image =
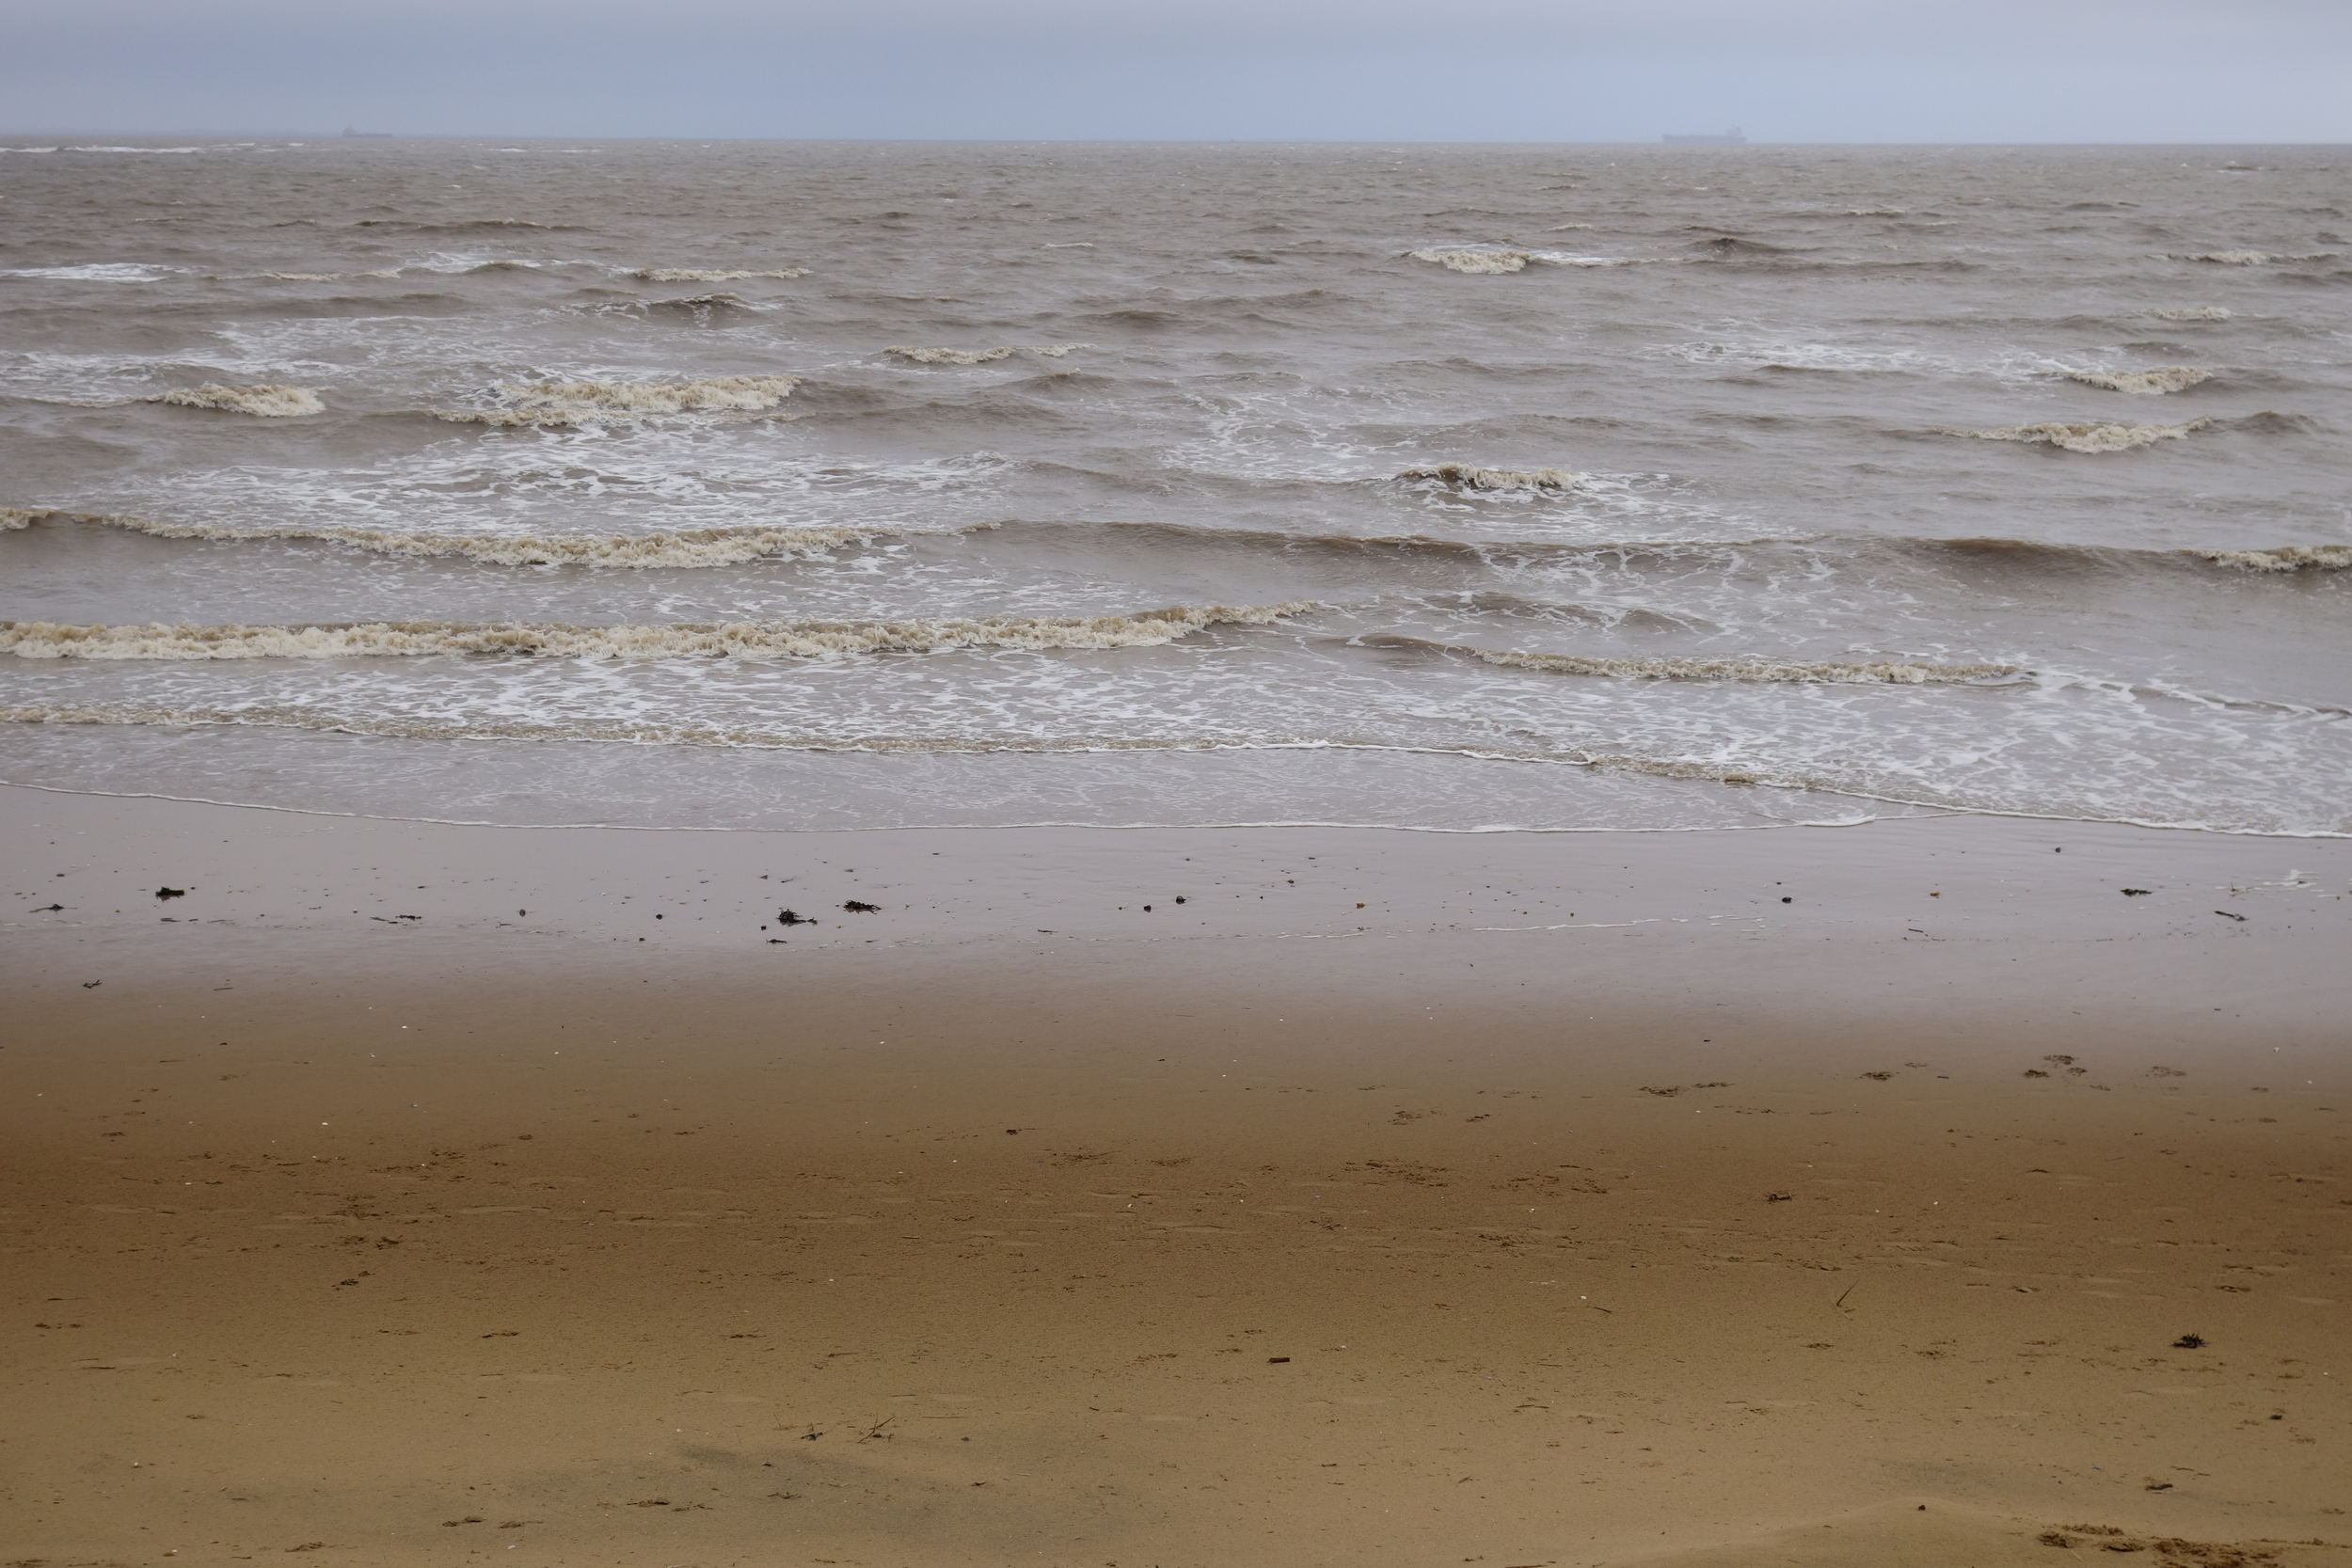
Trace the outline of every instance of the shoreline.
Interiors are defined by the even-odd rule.
[[[2074,827],[2290,842],[2352,841],[2352,832],[2245,829],[1959,808],[1869,796],[1842,797],[1894,809],[1889,815],[1858,816],[1846,820],[1773,820],[1687,826],[1565,828],[1508,825],[1468,827],[1307,819],[1276,819],[1203,823],[1040,821],[1001,823],[905,824],[840,829],[576,822],[522,823],[382,812],[348,811],[148,791],[120,791],[0,780],[0,790],[208,807],[433,827],[499,829],[525,832],[602,832],[743,834],[1053,832],[1254,832],[1294,831],[1530,836],[1694,834],[1866,828],[1888,822],[1976,818],[2023,824],[2047,824],[2054,832]],[[1747,787],[1797,789],[1793,786],[1759,784]],[[1544,762],[1536,766],[1598,767]],[[1517,761],[1506,757],[1484,757],[1484,761]]]
[[[360,1563],[672,1561],[1677,1564],[2069,1561],[2042,1538],[2140,1544],[2153,1562],[2343,1568],[2352,1279],[2350,847],[1938,818],[1811,834],[1537,838],[1303,830],[970,830],[681,839],[629,830],[472,829],[7,790],[0,977],[16,1025],[0,1054],[0,1201],[15,1327],[0,1385],[0,1542],[17,1556],[181,1564],[294,1550]]]

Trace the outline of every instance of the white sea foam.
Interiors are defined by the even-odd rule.
[[[2018,666],[1997,663],[1946,664],[1906,660],[1834,661],[1766,658],[1599,657],[1496,649],[1443,643],[1424,643],[1413,639],[1391,639],[1385,645],[1412,646],[1472,657],[1494,665],[1555,673],[1611,678],[1757,684],[1866,684],[1908,685],[1981,683],[2021,674]]]
[[[975,351],[908,345],[889,345],[882,352],[918,364],[965,366],[997,361],[1024,353],[1057,358],[1064,356],[1075,350],[1094,347],[1089,343],[1062,343],[1042,345],[1012,345]]]
[[[1592,230],[1595,226],[1589,223],[1566,223],[1549,227],[1546,232],[1562,232]]]
[[[184,154],[200,153],[205,149],[198,146],[150,147],[102,145],[68,146],[63,151],[80,153]]]
[[[2066,377],[2076,382],[2109,390],[2140,395],[2159,395],[2184,389],[2210,379],[2213,372],[2204,369],[2176,366],[2139,372],[2104,372],[2071,370],[2063,372]]]
[[[1396,481],[1435,483],[1457,489],[1479,491],[1560,491],[1576,487],[1587,478],[1584,474],[1550,467],[1529,470],[1494,469],[1460,464],[1450,463],[1406,468],[1395,476]]]
[[[2239,266],[2254,266],[2282,262],[2326,260],[2343,254],[2334,250],[2291,253],[2274,253],[2252,249],[2231,249],[2203,253],[2169,253],[2170,260]]]
[[[899,531],[884,527],[801,528],[767,526],[718,527],[645,534],[559,535],[413,532],[339,526],[277,529],[212,524],[168,522],[142,517],[48,512],[40,509],[0,509],[0,531],[24,528],[44,517],[61,517],[79,524],[113,528],[167,540],[234,543],[328,543],[390,557],[413,559],[463,559],[501,566],[579,565],[598,568],[702,568],[737,565],[763,558],[818,554],[844,545]]]
[[[1431,262],[1460,273],[1489,276],[1518,274],[1533,263],[1577,268],[1597,268],[1655,264],[1669,259],[1644,257],[1598,257],[1554,251],[1519,249],[1496,246],[1466,246],[1458,247],[1435,247],[1408,252],[1410,259]]]
[[[1985,430],[1946,429],[1942,434],[1989,440],[2052,445],[2073,451],[2090,453],[2116,452],[2151,445],[2162,440],[2180,439],[2213,421],[2201,419],[2176,425],[2105,423],[2043,423],[2016,428]]]
[[[810,268],[791,267],[771,270],[705,269],[644,267],[630,270],[624,275],[638,280],[661,283],[704,281],[714,282],[756,279],[788,279],[810,276]]]
[[[437,409],[432,414],[444,420],[503,426],[555,425],[711,412],[758,412],[780,404],[797,384],[796,378],[783,375],[738,375],[663,383],[634,383],[594,381],[497,384],[493,389],[511,404],[495,410]]]
[[[281,385],[263,385],[233,387],[207,383],[192,388],[178,388],[146,400],[172,405],[244,414],[264,418],[302,417],[324,413],[326,405],[316,393],[305,388]]]
[[[0,623],[0,653],[23,658],[195,661],[494,655],[602,659],[693,659],[735,657],[810,658],[959,649],[1114,649],[1160,645],[1216,625],[1263,625],[1318,607],[1301,601],[1263,607],[1175,607],[1131,615],[916,619],[883,622],[779,622],[661,626],[475,625],[432,622],[296,626],[68,626],[50,623]]]
[[[1461,273],[1476,275],[1507,275],[1521,272],[1530,261],[1536,259],[1534,253],[1521,250],[1476,248],[1433,248],[1411,251],[1412,259],[1435,263]]]
[[[121,262],[107,263],[95,262],[77,265],[0,269],[0,277],[43,279],[127,283],[143,283],[158,281],[171,275],[174,269],[147,264]]]
[[[2249,571],[2270,574],[2293,573],[2306,570],[2331,571],[2352,569],[2352,546],[2283,546],[2259,550],[2204,550],[2190,552],[2206,560]]]
[[[2222,321],[2232,319],[2233,313],[2226,308],[2209,306],[2182,308],[2161,308],[2149,309],[2145,313],[2153,318],[2180,322],[2201,321]]]

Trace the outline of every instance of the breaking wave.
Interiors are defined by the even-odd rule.
[[[194,661],[471,655],[643,660],[740,657],[814,658],[888,653],[928,653],[961,648],[1044,649],[1112,649],[1159,645],[1216,625],[1263,625],[1319,607],[1307,600],[1263,607],[1172,607],[1128,616],[957,618],[851,623],[747,623],[659,626],[476,625],[431,622],[296,626],[67,626],[49,623],[0,623],[0,653],[23,658]]]
[[[2198,307],[2152,309],[2144,312],[2149,316],[2164,320],[2184,322],[2194,321],[2220,321],[2232,319],[2233,313],[2226,308],[2201,306]]]
[[[2044,423],[2009,429],[1979,430],[1946,429],[1941,434],[1989,440],[2052,445],[2075,452],[2101,453],[2132,450],[2164,440],[2180,439],[2213,421],[2201,419],[2176,425],[2106,423]]]
[[[0,277],[62,280],[142,283],[158,281],[171,275],[172,269],[148,264],[122,262],[95,262],[77,265],[0,269]]]
[[[2213,372],[2193,367],[2176,366],[2139,372],[2108,372],[2090,371],[2068,371],[2063,372],[2068,379],[2105,389],[2133,394],[2158,395],[2184,389],[2210,379]]]
[[[2267,574],[2283,574],[2308,570],[2329,571],[2352,569],[2352,546],[2283,546],[2260,550],[2198,550],[2183,552],[2213,562]]]
[[[1454,248],[1431,248],[1410,252],[1411,259],[1435,263],[1461,273],[1476,275],[1505,275],[1518,273],[1536,258],[1534,253],[1521,250]]]
[[[1584,481],[1584,474],[1550,467],[1529,470],[1496,469],[1449,463],[1406,468],[1394,476],[1401,483],[1426,482],[1466,491],[1560,491],[1574,488]]]
[[[1461,247],[1435,247],[1407,252],[1410,259],[1435,263],[1457,272],[1474,275],[1508,275],[1521,272],[1532,262],[1568,267],[1606,267],[1650,264],[1662,259],[1655,258],[1614,258],[1574,255],[1560,252],[1507,248],[1465,246]]]
[[[459,558],[500,566],[579,565],[600,568],[701,568],[737,565],[763,558],[815,554],[898,530],[883,528],[721,527],[639,535],[475,535],[407,532],[341,526],[278,529],[169,522],[129,516],[51,512],[39,509],[0,509],[0,531],[22,529],[46,516],[122,530],[162,539],[241,543],[325,542],[391,557],[414,559]]]
[[[968,351],[949,348],[899,345],[888,345],[882,352],[918,364],[965,366],[998,361],[1024,353],[1057,358],[1064,356],[1075,350],[1094,347],[1089,343],[1062,343],[1046,345],[1003,346],[985,350]]]
[[[428,233],[459,233],[510,230],[550,231],[572,231],[581,230],[587,226],[572,224],[553,224],[523,219],[502,218],[476,219],[449,222],[432,222],[389,218],[358,219],[352,227],[362,229],[384,228]]]
[[[753,279],[788,279],[810,276],[810,268],[791,267],[771,270],[705,269],[644,267],[628,271],[624,276],[642,281],[664,283],[684,282],[722,282]]]
[[[1358,638],[1362,645],[1470,657],[1502,667],[1594,677],[1754,684],[1879,684],[1900,685],[1983,683],[2024,674],[2020,667],[1998,663],[1946,664],[1895,660],[1855,662],[1759,658],[1612,658],[1491,649],[1398,636]]]
[[[195,388],[175,389],[147,400],[167,404],[244,414],[265,418],[303,417],[324,413],[326,405],[313,390],[294,386],[270,385],[233,387],[207,383]]]
[[[2250,249],[2231,249],[2205,253],[2169,253],[2169,260],[2227,265],[2253,266],[2284,262],[2326,260],[2343,254],[2339,251],[2328,250],[2299,253],[2273,253]]]
[[[1218,549],[1275,557],[1308,556],[1358,561],[1403,560],[1472,570],[1584,562],[1628,572],[1683,571],[1696,562],[1731,566],[1751,556],[1761,560],[1795,551],[1822,564],[1860,569],[1891,558],[1935,565],[2008,563],[2039,571],[2206,569],[2218,564],[2264,572],[2339,569],[2352,562],[2352,546],[2295,546],[2239,551],[2206,548],[2154,548],[2053,543],[1988,536],[1935,537],[1854,533],[1652,540],[1454,539],[1424,534],[1364,534],[1311,532],[1155,521],[1071,524],[1015,520],[987,526],[1013,536],[1055,542],[1075,531],[1168,546],[1195,556]]]
[[[732,293],[718,292],[700,295],[646,301],[642,308],[648,311],[673,312],[690,317],[699,325],[708,325],[715,316],[722,312],[762,310],[766,308],[745,300]]]
[[[602,420],[648,418],[701,412],[758,412],[781,404],[798,383],[795,377],[777,375],[739,375],[666,383],[628,383],[596,381],[498,384],[492,389],[510,403],[503,409],[432,409],[433,416],[445,420],[504,426],[578,423]]]

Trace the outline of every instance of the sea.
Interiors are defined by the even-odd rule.
[[[443,821],[749,829],[1326,823],[1440,830],[1726,830],[1954,812],[2281,835],[2352,834],[2352,154],[2344,149],[969,145],[324,139],[103,141],[15,137],[0,148],[0,782]]]

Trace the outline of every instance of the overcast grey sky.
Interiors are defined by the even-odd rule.
[[[0,0],[0,132],[313,134],[343,128],[429,134],[569,136],[1652,141],[1662,132],[1743,128],[1754,139],[1803,141],[2352,141],[2352,0],[1987,0],[1978,4],[1845,0]]]

